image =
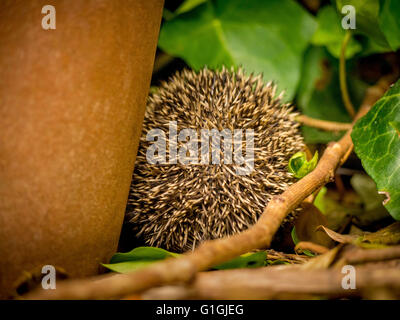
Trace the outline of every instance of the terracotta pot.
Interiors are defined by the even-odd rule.
[[[46,0],[1,0],[0,6],[0,296],[5,297],[12,293],[14,284],[24,271],[30,272],[49,264],[63,269],[74,278],[99,273],[99,262],[106,262],[116,250],[128,194],[154,59],[163,5],[163,0],[64,0],[50,1],[56,10],[56,29],[43,30],[42,25],[42,7],[50,2]]]

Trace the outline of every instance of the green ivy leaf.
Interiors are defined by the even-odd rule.
[[[313,157],[309,162],[307,159],[307,157],[305,152],[298,152],[291,157],[288,164],[288,171],[294,175],[294,177],[301,179],[302,178],[312,171],[316,167],[318,160],[318,151],[316,151]]]
[[[153,247],[138,247],[126,253],[117,253],[111,258],[110,263],[114,264],[115,263],[131,261],[155,261],[165,259],[169,257],[176,257],[180,254],[170,252],[161,248]]]
[[[322,187],[315,198],[314,202],[314,206],[319,209],[322,213],[325,213],[326,211],[325,196],[327,192],[327,188],[325,187],[326,186]]]
[[[206,66],[212,69],[217,69],[224,65],[228,67],[233,67],[243,66],[246,72],[263,73],[266,80],[275,80],[280,90],[286,90],[286,99],[292,99],[300,79],[300,70],[303,53],[316,28],[316,23],[313,17],[294,1],[290,0],[249,1],[235,0],[229,1],[217,0],[207,2],[196,7],[192,10],[179,15],[173,19],[164,23],[160,31],[159,46],[170,55],[181,57],[193,69],[198,70]]]
[[[373,178],[377,185],[378,191],[386,196],[384,203],[385,207],[396,220],[400,220],[400,138],[398,129],[400,118],[400,81],[398,81],[373,107],[366,115],[357,122],[353,129],[352,136],[355,148],[355,151],[361,160],[366,172]]]
[[[355,7],[356,13],[356,28],[355,32],[359,32],[368,36],[380,46],[390,48],[385,36],[379,26],[380,0],[336,0],[336,4],[338,12],[341,13],[342,7],[346,5],[351,5]]]
[[[174,13],[177,14],[181,14],[189,11],[193,9],[201,4],[205,3],[208,0],[185,0],[176,10]]]
[[[163,249],[155,247],[138,247],[127,253],[116,253],[111,259],[109,264],[101,264],[105,267],[114,272],[125,273],[131,272],[148,266],[158,261],[168,258],[177,258],[181,256],[181,254],[173,253]],[[216,269],[251,268],[264,266],[267,258],[265,251],[259,251],[257,252],[244,254],[229,261],[212,268]]]
[[[171,257],[178,257],[180,254],[173,253],[163,249],[154,247],[138,247],[129,252],[125,253],[116,253],[111,259],[109,264],[101,264],[105,267],[115,272],[124,273],[134,271],[141,268],[145,267],[155,262]]]
[[[387,0],[382,2],[383,3],[379,17],[379,24],[392,50],[396,50],[400,48],[400,1],[396,0]]]
[[[196,7],[206,2],[208,0],[186,0],[173,12],[172,12],[164,8],[163,13],[163,18],[168,21],[168,20],[172,20],[174,18],[178,15],[192,10]]]
[[[135,271],[148,266],[154,263],[156,261],[128,261],[124,262],[109,264],[102,264],[103,266],[112,271],[120,273],[127,273]]]
[[[244,254],[225,263],[219,265],[213,268],[214,269],[222,270],[226,269],[247,268],[254,268],[264,266],[266,265],[266,262],[267,256],[265,251],[259,251],[257,252]]]
[[[345,36],[345,30],[341,26],[341,21],[335,9],[331,6],[326,6],[319,10],[317,16],[318,26],[317,30],[314,35],[311,42],[315,45],[326,46],[328,50],[334,57],[339,58],[340,56],[341,48],[344,36]],[[347,46],[346,53],[346,58],[350,58],[362,50],[361,44],[357,42],[354,38],[351,38]]]

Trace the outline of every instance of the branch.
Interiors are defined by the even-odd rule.
[[[27,299],[93,299],[121,297],[135,292],[139,292],[157,286],[193,280],[198,272],[207,270],[216,265],[253,250],[269,247],[274,235],[287,215],[300,205],[302,201],[316,190],[333,179],[335,171],[340,164],[344,162],[351,151],[353,146],[349,130],[339,141],[329,143],[316,168],[306,176],[292,185],[283,193],[272,198],[257,223],[245,231],[227,238],[206,241],[193,251],[189,252],[178,258],[170,258],[129,274],[120,274],[110,277],[97,277],[80,280],[68,280],[57,284],[57,290],[48,290],[38,289],[26,295]],[[387,80],[383,80],[369,90],[357,115],[356,119],[364,115],[378,98],[385,92],[388,86]]]
[[[395,292],[400,292],[400,284],[399,269],[389,266],[378,269],[365,266],[355,268],[356,280],[356,288],[347,290],[342,287],[342,283],[344,275],[340,269],[333,269],[302,270],[295,266],[275,266],[253,269],[237,269],[209,272],[201,272],[189,286],[170,286],[151,289],[142,294],[141,299],[215,299],[219,300],[254,299],[308,299],[314,296],[329,298],[363,297],[370,288],[387,288]]]
[[[395,246],[391,246],[386,248],[374,249],[354,250],[345,251],[342,255],[342,263],[351,264],[349,265],[358,264],[372,262],[378,262],[397,259],[400,259],[400,245]]]
[[[350,123],[346,123],[329,121],[311,118],[307,116],[303,115],[300,115],[295,118],[296,121],[300,122],[305,125],[319,129],[329,131],[346,131],[352,128],[352,124]]]

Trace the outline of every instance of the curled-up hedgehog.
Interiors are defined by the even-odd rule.
[[[272,83],[264,83],[261,76],[246,76],[242,70],[230,70],[212,71],[204,69],[197,73],[188,69],[177,73],[150,95],[144,120],[142,135],[136,160],[127,209],[127,220],[138,238],[147,245],[161,247],[171,251],[180,252],[191,249],[204,240],[215,239],[241,232],[255,223],[272,197],[283,192],[295,179],[287,169],[289,159],[295,153],[303,150],[305,146],[291,106],[282,102],[282,94],[276,96],[276,86]],[[285,221],[294,220],[294,212]],[[204,132],[210,133],[207,140]],[[215,134],[221,137],[213,140]]]

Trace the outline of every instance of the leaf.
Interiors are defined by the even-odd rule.
[[[391,126],[395,129],[398,135],[400,136],[400,122],[398,121],[391,121],[389,122],[390,126]]]
[[[351,5],[355,7],[356,13],[356,28],[355,32],[359,32],[368,36],[380,46],[390,48],[385,36],[379,26],[379,22],[380,0],[336,0],[336,4],[338,12],[341,13],[342,7],[346,5]]]
[[[300,70],[303,53],[316,27],[316,23],[313,17],[294,1],[289,0],[249,1],[234,0],[230,1],[216,0],[199,5],[192,10],[179,15],[173,19],[164,23],[160,31],[159,46],[169,54],[184,59],[189,66],[196,70],[207,66],[212,69],[217,69],[224,65],[228,67],[235,67],[242,66],[248,72],[263,73],[266,80],[276,80],[279,90],[286,90],[286,99],[292,99],[300,79]]]
[[[379,16],[379,23],[380,27],[386,38],[392,50],[394,51],[400,48],[400,1],[396,0],[387,0],[382,2],[383,4]]]
[[[138,247],[127,253],[116,253],[111,259],[109,264],[101,264],[105,267],[114,272],[127,273],[146,267],[158,261],[168,258],[176,258],[181,256],[181,254],[173,253],[163,249],[155,247]],[[253,268],[265,265],[267,256],[265,251],[260,251],[253,253],[247,253],[215,267],[212,269],[222,269],[245,268]]]
[[[142,261],[138,260],[140,261],[128,261],[110,264],[101,264],[105,267],[112,271],[122,273],[127,273],[135,271],[148,266],[152,264],[157,261]]]
[[[385,196],[378,194],[375,182],[368,175],[364,174],[359,174],[357,173],[352,176],[350,182],[353,188],[360,197],[362,201],[363,205],[363,210],[358,214],[354,214],[357,220],[357,224],[363,226],[369,226],[376,222],[385,218],[390,217],[388,212],[382,204]]]
[[[368,242],[373,244],[394,245],[399,244],[400,242],[400,222],[396,222],[378,231],[373,233],[369,233],[365,234],[362,240],[364,242]]]
[[[383,53],[390,52],[393,50],[392,49],[386,46],[381,46],[375,42],[370,38],[366,37],[360,38],[363,48],[359,55],[362,57],[368,56],[374,54],[378,54]]]
[[[186,0],[176,9],[175,14],[181,14],[189,11],[193,9],[201,4],[205,3],[208,0]]]
[[[297,236],[297,240],[301,242],[310,242],[326,247],[332,247],[333,241],[326,235],[327,234],[318,228],[318,227],[322,225],[327,226],[328,222],[326,217],[311,203],[303,202],[301,206],[302,209],[295,223],[295,231]]]
[[[214,269],[223,270],[227,269],[244,268],[252,268],[264,266],[266,263],[267,255],[265,251],[259,251],[257,252],[244,254],[225,263],[219,265],[213,268]]]
[[[176,257],[180,254],[170,252],[166,250],[160,248],[154,247],[138,247],[126,253],[117,253],[111,258],[110,263],[114,263],[132,261],[152,261],[161,260],[170,257]]]
[[[192,10],[196,7],[206,2],[208,0],[186,0],[173,12],[164,8],[163,13],[163,18],[168,21],[168,20],[172,20],[174,18],[178,15]]]
[[[327,57],[324,49],[320,47],[316,47],[312,46],[306,50],[302,69],[301,81],[299,87],[297,98],[297,103],[302,107],[303,111],[309,105],[313,95],[314,91],[319,84],[320,80],[325,80],[323,79],[329,78],[329,72],[328,68],[325,68],[325,60]]]
[[[163,19],[168,20],[166,21],[173,19],[175,16],[175,14],[169,10],[165,8],[163,9],[163,13],[162,15]]]
[[[362,164],[368,174],[373,178],[377,185],[378,192],[385,194],[384,206],[396,220],[400,220],[400,138],[397,129],[392,125],[400,120],[400,81],[398,81],[372,108],[369,112],[356,123],[351,134],[355,147],[355,151],[362,162]]]
[[[324,226],[319,227],[326,232],[326,233],[329,237],[337,242],[342,243],[355,243],[356,241],[359,237],[358,235],[346,235],[340,234]]]
[[[356,173],[352,177],[350,182],[353,188],[360,196],[364,204],[365,211],[373,210],[382,206],[383,197],[377,193],[376,188],[376,184],[368,175]]]
[[[327,192],[327,188],[325,186],[323,187],[322,187],[315,198],[314,203],[314,205],[320,212],[325,213],[326,208],[324,198]]]
[[[105,267],[113,271],[123,273],[134,271],[141,268],[145,267],[155,262],[171,257],[177,257],[181,255],[173,253],[163,249],[154,247],[138,247],[126,253],[116,253],[111,259],[109,264],[101,264]]]
[[[307,159],[307,157],[305,152],[298,152],[292,156],[289,160],[288,167],[288,171],[293,174],[293,176],[299,179],[303,178],[305,176],[312,171],[313,171],[317,164],[318,160],[318,151],[316,151],[313,157],[309,162]]]
[[[319,227],[326,232],[326,234],[334,240],[340,243],[345,243],[354,244],[363,247],[371,248],[375,248],[390,245],[395,245],[400,243],[400,222],[396,222],[378,231],[373,233],[365,232],[360,235],[352,234],[353,235],[348,234],[346,235],[340,234],[323,226]]]
[[[335,9],[331,6],[326,6],[319,10],[317,16],[318,26],[317,30],[314,34],[311,42],[315,45],[319,45],[326,46],[328,50],[334,57],[339,58],[340,56],[342,43],[346,32],[341,26],[340,19]],[[346,51],[346,58],[350,58],[362,50],[361,44],[357,42],[354,38],[351,38],[347,46]]]
[[[350,122],[351,120],[342,102],[338,74],[338,60],[331,57],[324,48],[312,46],[306,51],[303,64],[301,80],[296,98],[297,104],[303,114],[313,118],[341,122]],[[334,140],[338,140],[343,134],[324,131],[302,125],[302,133],[307,143],[326,143]],[[348,82],[351,99],[355,105],[359,105],[364,95],[367,85],[359,80],[350,76]],[[351,74],[351,64],[349,64],[349,74]]]
[[[328,189],[326,193],[323,198],[323,213],[326,217],[328,222],[328,227],[333,230],[342,230],[346,228],[349,224],[354,216],[358,215],[362,215],[361,200],[357,194],[352,190],[348,190],[345,194],[341,194],[336,190],[332,189]]]

